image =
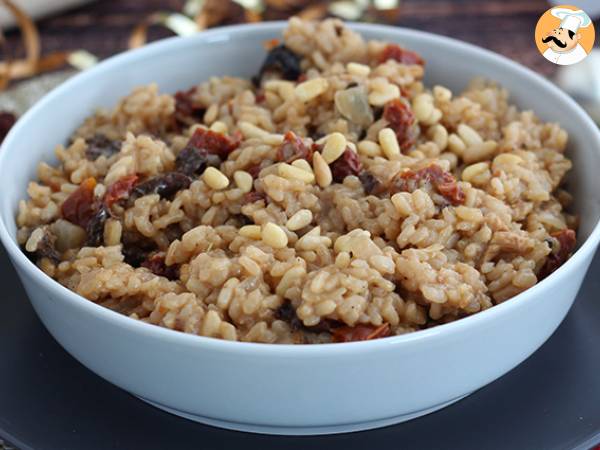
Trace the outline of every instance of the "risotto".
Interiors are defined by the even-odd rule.
[[[572,198],[562,185],[572,162],[564,155],[568,135],[558,124],[541,122],[532,111],[520,111],[508,102],[508,92],[492,83],[475,79],[462,94],[439,85],[428,87],[422,83],[426,63],[421,56],[394,43],[367,41],[337,20],[309,22],[292,17],[282,39],[266,42],[266,57],[253,80],[217,76],[173,95],[159,92],[156,85],[138,87],[112,110],[95,112],[74,133],[68,145],[56,147],[57,165],[39,164],[38,181],[31,182],[18,210],[18,239],[24,250],[46,274],[86,299],[138,320],[188,333],[231,340],[299,344],[368,340],[420,330],[472,315],[507,300],[536,284],[566,261],[575,248],[576,217],[565,212]]]

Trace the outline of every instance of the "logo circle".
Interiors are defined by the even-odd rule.
[[[575,6],[569,5],[561,5],[548,9],[538,20],[535,30],[535,43],[538,50],[546,60],[558,65],[571,65],[582,61],[592,50],[595,38],[595,32],[594,25],[587,13]]]

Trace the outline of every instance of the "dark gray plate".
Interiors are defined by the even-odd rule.
[[[574,307],[558,330],[539,351],[504,377],[454,405],[443,410],[409,422],[373,431],[324,437],[273,437],[226,431],[187,421],[151,407],[93,374],[68,355],[45,330],[34,313],[17,278],[4,253],[0,250],[1,284],[4,294],[0,301],[0,437],[23,449],[186,449],[252,448],[271,449],[299,449],[323,447],[329,450],[362,448],[485,449],[587,449],[600,442],[600,282],[597,275],[600,268],[600,255],[596,258]]]

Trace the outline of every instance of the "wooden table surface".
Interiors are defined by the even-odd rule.
[[[401,0],[400,16],[397,25],[431,32],[449,36],[476,44],[507,56],[546,75],[552,75],[557,68],[539,55],[534,43],[534,29],[539,16],[550,6],[546,0]],[[126,49],[127,41],[132,29],[148,14],[157,11],[180,11],[185,0],[100,0],[94,3],[41,20],[38,24],[45,52],[60,50],[83,48],[103,58]],[[22,53],[22,46],[18,32],[12,31],[7,36],[10,46]],[[167,36],[169,32],[155,27],[149,35],[153,39]]]

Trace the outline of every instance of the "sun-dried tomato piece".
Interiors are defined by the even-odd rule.
[[[104,227],[106,220],[111,216],[107,206],[100,202],[96,202],[94,209],[94,213],[90,219],[86,227],[87,240],[86,241],[86,246],[97,247],[103,245],[104,241]]]
[[[16,116],[12,113],[7,111],[0,111],[0,143],[2,143],[4,139],[12,127],[13,127],[17,120]]]
[[[85,152],[87,160],[93,161],[97,160],[99,157],[104,156],[108,158],[120,152],[122,143],[118,141],[111,140],[103,134],[97,134],[92,137],[87,139],[86,140],[87,147]]]
[[[244,204],[253,203],[260,200],[265,200],[266,202],[266,197],[267,197],[265,193],[254,191],[250,191],[252,192],[249,192],[244,195],[242,203]]]
[[[259,86],[265,73],[276,73],[286,80],[297,80],[302,73],[302,70],[300,64],[300,57],[287,47],[284,45],[278,45],[270,50],[257,75],[253,78],[253,82]]]
[[[182,173],[176,172],[171,172],[166,174],[157,176],[135,186],[132,192],[135,199],[146,195],[157,194],[164,199],[172,199],[180,190],[187,189],[193,180],[188,176]]]
[[[395,99],[385,104],[383,112],[383,118],[389,122],[389,126],[395,133],[401,150],[407,150],[415,143],[417,135],[415,128],[415,117],[411,109],[403,102],[399,99]]]
[[[558,242],[558,248],[553,248],[553,251],[548,256],[544,265],[540,271],[539,277],[542,279],[548,276],[568,260],[574,250],[576,243],[576,232],[571,229],[565,229],[552,233],[551,236]]]
[[[151,256],[147,259],[141,263],[141,267],[144,267],[148,269],[153,273],[158,276],[164,277],[170,280],[175,280],[179,279],[179,266],[175,265],[167,266],[165,260],[165,255],[161,253],[158,253]]]
[[[66,220],[82,227],[86,228],[89,222],[95,213],[94,196],[94,190],[97,184],[95,178],[88,178],[81,183],[78,189],[73,192],[63,203],[61,209],[62,217]]]
[[[464,193],[458,185],[455,177],[450,173],[445,171],[436,164],[432,164],[427,167],[417,171],[409,170],[400,172],[393,177],[390,184],[390,191],[392,194],[398,192],[412,192],[419,188],[429,184],[450,203],[455,206],[464,203],[465,197]]]
[[[187,144],[188,147],[192,147],[200,149],[205,149],[208,153],[218,155],[223,160],[227,159],[228,155],[238,147],[240,143],[239,139],[233,138],[224,134],[201,128],[197,128]]]
[[[120,179],[108,187],[105,195],[103,200],[105,205],[109,208],[114,204],[128,197],[131,192],[136,184],[139,178],[136,174],[126,176]]]
[[[277,161],[290,163],[298,159],[304,159],[311,162],[313,153],[312,148],[305,145],[301,138],[297,136],[293,131],[289,131],[285,134],[283,143],[279,147],[276,155]]]
[[[329,166],[332,172],[334,182],[342,183],[346,176],[353,175],[359,175],[362,169],[362,165],[356,152],[347,147],[343,154]]]
[[[382,338],[390,335],[390,327],[388,323],[385,323],[379,326],[369,325],[357,325],[353,327],[345,326],[332,329],[331,333],[335,342],[348,342],[369,340]]]
[[[174,116],[176,121],[180,124],[185,125],[189,125],[193,123],[201,121],[207,108],[202,105],[198,104],[194,101],[193,97],[197,89],[195,86],[186,91],[177,91],[174,96],[175,102],[175,112]]]
[[[424,66],[425,62],[421,56],[417,53],[403,48],[396,44],[388,44],[384,49],[381,54],[378,61],[380,64],[385,62],[391,59],[399,62],[403,64],[412,65],[419,65]]]
[[[441,182],[436,185],[436,187],[440,195],[441,195],[453,205],[456,206],[464,203],[465,199],[465,194],[459,186],[455,179],[447,182]]]

